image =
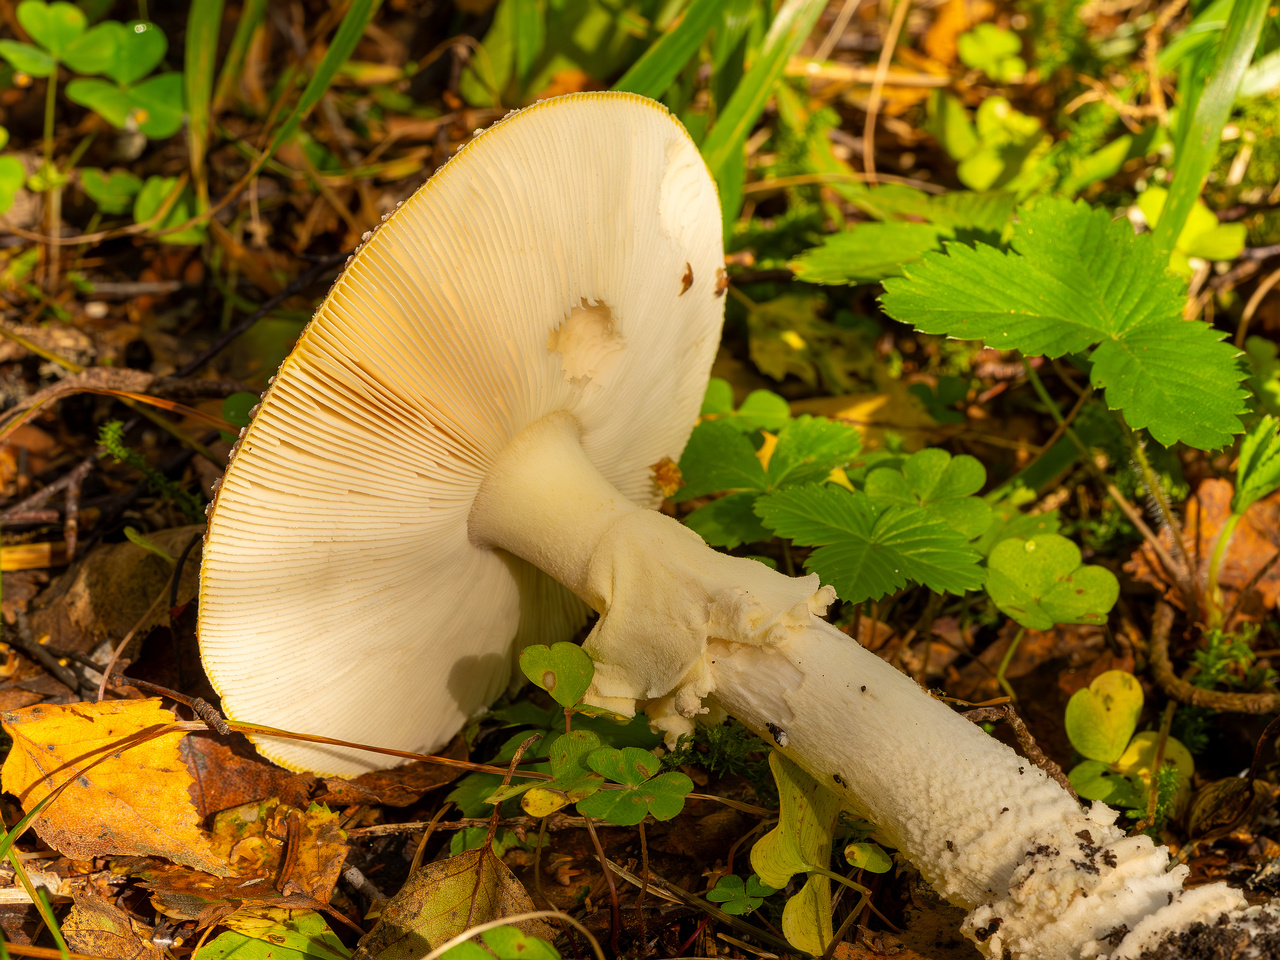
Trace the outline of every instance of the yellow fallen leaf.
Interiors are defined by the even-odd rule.
[[[198,827],[199,817],[188,790],[193,781],[179,754],[180,730],[141,740],[140,733],[175,723],[174,715],[160,707],[160,699],[144,700],[33,706],[0,714],[0,724],[14,742],[0,777],[4,791],[15,794],[28,812],[55,789],[67,785],[32,823],[38,835],[53,848],[76,861],[114,854],[156,856],[224,877],[228,872]]]

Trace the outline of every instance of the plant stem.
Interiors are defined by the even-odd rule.
[[[1209,629],[1217,629],[1223,624],[1223,606],[1219,583],[1220,566],[1228,545],[1243,514],[1232,512],[1223,526],[1209,564],[1206,592],[1206,611]]]
[[[1163,568],[1178,587],[1186,608],[1194,617],[1199,606],[1191,579],[1191,571],[1175,561],[1136,509],[1124,496],[1115,484],[1102,473],[1083,441],[1068,424],[1059,407],[1049,394],[1041,380],[1024,356],[1021,360],[1029,381],[1055,421],[1080,452],[1085,466],[1104,488],[1111,499],[1149,544]]]
[[[1009,697],[1011,701],[1016,702],[1017,697],[1005,676],[1005,672],[1025,633],[1026,627],[1022,625],[1003,656],[996,673],[996,678],[999,685]]]
[[[1194,568],[1186,552],[1181,525],[1173,511],[1162,483],[1152,467],[1146,454],[1143,438],[1125,424],[1132,449],[1145,485],[1154,502],[1160,522],[1170,530],[1174,554],[1186,570],[1191,572]]]
[[[54,131],[56,116],[56,96],[58,71],[56,65],[47,80],[43,138],[44,164],[43,170],[48,197],[46,203],[46,233],[52,237],[60,236],[61,187],[56,185],[58,178],[53,162],[54,144]],[[60,251],[59,244],[47,244],[45,264],[45,289],[51,294],[56,293],[59,271]]]

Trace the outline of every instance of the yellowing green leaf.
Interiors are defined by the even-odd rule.
[[[1077,691],[1069,700],[1065,715],[1066,731],[1073,746],[1087,758],[1109,764],[1121,759],[1133,734],[1144,700],[1142,689],[1135,677],[1126,671],[1112,670],[1101,674],[1087,688]]]

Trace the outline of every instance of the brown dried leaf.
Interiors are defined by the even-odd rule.
[[[255,754],[241,754],[212,734],[194,734],[182,740],[181,753],[194,781],[192,796],[202,819],[224,810],[276,796],[295,807],[307,804],[315,777],[293,774],[263,760]]]
[[[346,842],[336,815],[318,803],[304,811],[272,799],[262,803],[249,803],[217,814],[213,826],[213,851],[226,858],[235,875],[222,879],[172,866],[157,860],[116,861],[114,868],[137,877],[152,894],[152,903],[158,911],[174,920],[215,920],[243,904],[317,908],[328,903],[347,854]]]
[[[74,951],[111,960],[162,960],[163,953],[151,940],[152,929],[132,918],[121,909],[105,899],[92,896],[77,896],[73,907],[60,928],[68,944]]]
[[[3,713],[0,720],[14,744],[2,770],[3,789],[15,795],[28,812],[55,789],[67,785],[32,823],[41,839],[67,856],[81,861],[112,854],[156,855],[221,876],[228,873],[199,829],[197,814],[188,791],[192,781],[179,756],[180,731],[143,739],[140,733],[164,728],[175,721],[173,714],[161,708],[159,699],[35,706]]]
[[[423,866],[415,873],[384,909],[376,925],[360,942],[352,960],[414,960],[475,924],[531,911],[534,907],[527,893],[514,874],[486,847]],[[514,925],[528,935],[550,938],[555,935],[543,921],[524,921]]]
[[[462,775],[463,770],[423,761],[415,761],[396,768],[368,773],[351,780],[333,777],[324,779],[326,791],[317,798],[320,802],[343,806],[362,804],[404,807],[416,803],[429,790],[452,782]],[[451,759],[465,760],[469,757],[465,740],[460,734],[437,755]]]
[[[1238,524],[1219,569],[1219,583],[1227,610],[1235,604],[1239,593],[1249,582],[1280,550],[1280,493],[1276,493],[1252,505]],[[1193,580],[1202,589],[1207,580],[1209,563],[1221,529],[1230,514],[1230,501],[1235,490],[1227,480],[1212,478],[1202,482],[1194,495],[1184,505],[1183,541],[1186,552],[1194,567]],[[1157,587],[1173,605],[1182,606],[1181,596],[1149,545],[1144,543],[1123,567],[1136,579]],[[1276,563],[1250,590],[1240,607],[1240,616],[1258,621],[1266,610],[1275,608],[1280,597],[1280,563]],[[1167,527],[1158,535],[1168,551],[1173,545],[1173,533]]]
[[[121,638],[135,627],[167,584],[173,568],[161,558],[129,541],[97,547],[60,577],[35,603],[30,625],[37,636],[49,634],[49,644],[56,649],[87,653],[106,637]],[[176,558],[193,536],[203,532],[203,526],[191,525],[148,533],[148,539]],[[198,587],[199,549],[198,543],[184,567],[177,598],[180,605],[191,601]],[[149,629],[168,622],[167,597],[134,634],[139,640]]]

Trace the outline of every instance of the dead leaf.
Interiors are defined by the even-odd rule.
[[[38,409],[52,401],[83,392],[117,394],[143,394],[156,378],[145,371],[107,367],[90,367],[80,372],[74,373],[24,398],[5,412],[6,422],[3,434],[7,440],[9,432],[16,430],[19,424],[35,414]]]
[[[103,898],[89,896],[77,896],[69,914],[62,923],[62,932],[70,947],[77,952],[113,960],[162,960],[163,954],[151,939],[152,929],[132,918],[123,910]]]
[[[825,416],[852,424],[860,429],[868,447],[883,446],[888,431],[900,434],[906,451],[916,451],[927,445],[939,444],[950,434],[958,431],[959,427],[942,427],[932,418],[919,398],[910,392],[906,383],[884,378],[873,391],[795,401],[790,405],[793,415],[808,414]]]
[[[926,54],[940,65],[954,66],[957,56],[957,38],[960,34],[971,30],[976,23],[990,17],[993,12],[993,5],[985,0],[946,0],[937,10],[935,20],[925,35],[922,46]]]
[[[1257,572],[1280,551],[1280,493],[1275,493],[1251,506],[1237,526],[1219,568],[1219,583],[1225,606],[1228,610],[1235,604],[1239,593]],[[1221,529],[1230,513],[1230,501],[1235,490],[1227,480],[1212,478],[1202,482],[1194,495],[1184,504],[1183,541],[1186,552],[1195,568],[1193,580],[1202,589],[1207,580],[1209,563]],[[1123,568],[1135,578],[1157,587],[1173,605],[1182,607],[1182,598],[1148,544],[1144,543]],[[1253,587],[1240,606],[1240,616],[1249,620],[1260,620],[1266,610],[1275,608],[1280,597],[1280,563],[1276,563]],[[1167,527],[1158,534],[1167,551],[1173,546],[1172,532]]]
[[[64,573],[35,601],[30,623],[36,636],[49,635],[49,644],[56,649],[88,653],[104,638],[120,639],[135,627],[168,582],[173,567],[161,558],[130,541],[98,546]],[[175,558],[204,527],[192,525],[147,534],[148,539]],[[198,591],[199,543],[186,561],[177,596],[178,604],[188,603]],[[134,634],[139,640],[152,628],[168,622],[167,598]]]
[[[324,904],[328,902],[346,855],[346,839],[335,814],[322,804],[313,804],[304,811],[272,798],[262,803],[245,804],[218,814],[213,823],[213,848],[241,878],[264,877],[273,880],[282,894],[301,893]]]
[[[28,811],[58,787],[68,784],[32,824],[44,842],[77,861],[112,854],[156,855],[218,875],[227,873],[198,827],[198,816],[188,791],[192,781],[181,760],[178,748],[183,732],[165,733],[142,742],[130,743],[140,732],[173,724],[175,715],[161,708],[159,699],[33,706],[0,714],[0,721],[14,743],[2,771],[3,790],[14,794]]]
[[[371,772],[350,780],[333,777],[324,779],[326,791],[316,799],[320,802],[343,806],[362,804],[404,807],[416,803],[429,790],[452,782],[463,774],[462,770],[424,761],[415,761],[396,768]],[[445,758],[467,760],[469,755],[464,738],[460,735],[437,754]]]
[[[530,911],[534,908],[525,889],[511,871],[486,847],[422,867],[409,879],[401,890],[384,908],[376,925],[360,942],[352,960],[413,960],[476,924]],[[536,920],[514,924],[526,934],[551,939],[555,935],[544,922]]]
[[[2,608],[4,621],[11,625],[16,624],[17,614],[26,612],[29,604],[39,593],[42,587],[49,582],[49,575],[43,571],[33,570],[31,571],[15,571],[2,578]]]
[[[201,819],[222,811],[275,796],[294,806],[306,806],[315,778],[309,775],[292,774],[263,760],[255,754],[241,754],[212,734],[193,734],[181,741],[180,752],[194,781],[191,793]]]

